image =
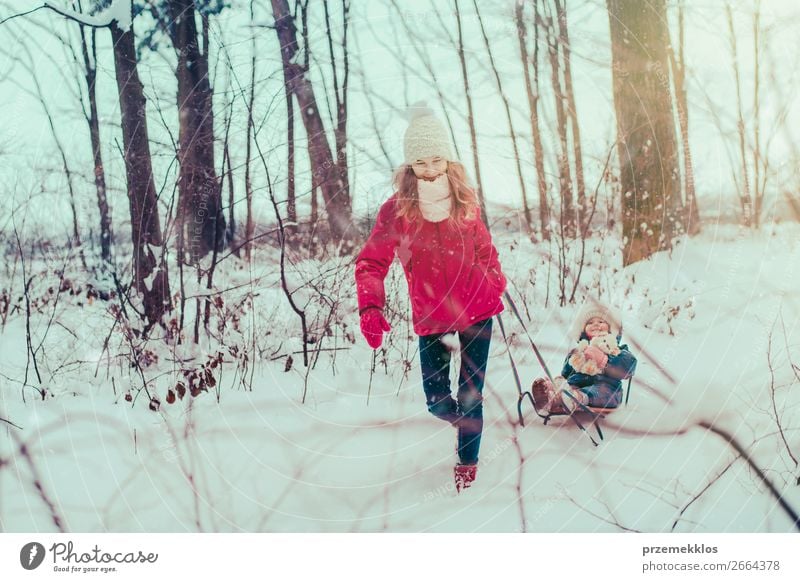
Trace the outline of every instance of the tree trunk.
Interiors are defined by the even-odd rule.
[[[287,111],[287,219],[290,224],[286,226],[289,234],[293,233],[297,231],[297,220],[295,178],[295,136],[294,138],[295,127],[293,99],[287,83],[285,87],[285,92]]]
[[[533,79],[531,79],[526,37],[527,33],[524,21],[524,4],[522,0],[518,0],[515,7],[515,20],[526,89],[530,113],[531,127],[539,200],[540,224],[542,239],[550,240],[550,216],[547,195],[547,184],[544,163],[543,149],[539,127],[538,102],[539,98],[538,75],[538,33],[534,38],[534,53],[531,60],[534,72]],[[533,9],[536,10],[536,2]]]
[[[227,230],[227,240],[233,241],[236,233],[235,208],[235,194],[233,182],[232,167],[231,163],[229,142],[226,140],[223,154],[225,163],[227,167],[227,176],[229,199],[229,209],[228,222],[226,226]],[[239,256],[238,251],[236,256]]]
[[[351,235],[352,212],[348,184],[344,176],[348,169],[339,167],[329,145],[312,84],[307,74],[307,67],[294,61],[299,50],[296,33],[296,26],[290,12],[287,0],[271,0],[276,31],[280,43],[283,67],[288,86],[296,99],[307,136],[313,177],[322,194],[329,219],[331,234],[334,241],[341,242]]]
[[[292,93],[289,84],[288,72],[284,67],[284,91],[287,113],[287,223],[286,228],[288,238],[297,232],[297,221],[298,219],[296,206],[295,157],[295,134],[294,103]]]
[[[484,196],[480,168],[476,128],[467,67],[464,47],[461,17],[459,7],[458,0],[454,0],[454,10],[457,24],[458,42],[458,53],[462,74],[462,78],[468,113],[467,119],[470,132],[471,144],[476,180],[476,192],[480,206],[483,222],[488,225],[488,216]]]
[[[101,257],[104,262],[111,263],[111,254],[112,234],[110,214],[107,198],[107,192],[101,146],[99,120],[96,95],[96,30],[91,28],[91,56],[85,34],[85,27],[81,25],[80,30],[82,54],[84,61],[89,107],[89,117],[87,121],[89,126],[94,165],[94,177],[100,221]]]
[[[746,127],[744,119],[741,89],[741,84],[736,34],[734,26],[732,10],[730,4],[726,4],[726,13],[732,53],[732,65],[735,79],[737,108],[737,129],[739,140],[739,150],[742,167],[742,192],[739,197],[742,208],[742,218],[744,226],[751,227],[753,223],[753,214],[749,172],[746,150]]]
[[[755,228],[759,228],[761,219],[764,195],[764,183],[766,179],[766,170],[763,181],[760,176],[762,165],[762,156],[760,140],[760,119],[761,115],[760,104],[760,0],[757,0],[753,21],[754,45],[754,83],[753,87],[754,97],[753,115],[754,127],[754,192],[753,211]]]
[[[685,82],[684,37],[684,18],[683,3],[678,6],[678,53],[677,58],[671,44],[669,48],[669,54],[675,87],[675,91],[678,121],[684,167],[684,223],[686,231],[689,235],[699,234],[701,227],[699,217],[699,211],[696,199],[693,166],[689,138],[689,128],[687,94]]]
[[[222,157],[222,165],[220,175],[220,183],[221,197],[224,190],[225,183],[227,180],[228,194],[228,219],[225,233],[226,241],[233,241],[236,232],[235,209],[235,191],[233,181],[232,165],[230,153],[230,134],[233,112],[233,103],[228,99],[226,99],[224,121],[224,133]],[[233,246],[232,252],[238,257],[240,257],[240,246]]]
[[[214,163],[214,144],[212,94],[208,72],[208,54],[200,50],[200,39],[198,33],[194,0],[171,0],[169,4],[172,18],[172,42],[178,56],[176,76],[178,81],[177,101],[179,116],[179,160],[180,164],[178,218],[179,229],[178,244],[181,261],[197,262],[214,249],[220,250],[224,242],[225,219],[222,210],[221,192]]]
[[[589,206],[587,206],[582,155],[582,147],[571,70],[571,51],[567,20],[566,4],[558,0],[554,0],[556,9],[559,32],[559,43],[562,50],[564,66],[564,87],[567,105],[567,110],[570,121],[575,168],[575,175],[577,191],[577,201],[578,223],[583,233],[589,225],[585,224],[589,218]]]
[[[326,31],[331,59],[333,90],[336,104],[334,134],[336,166],[340,182],[346,191],[350,192],[347,152],[347,98],[349,78],[349,57],[347,39],[349,12],[349,4],[347,0],[341,0],[343,21],[342,34],[342,59],[343,73],[341,84],[339,80],[337,57],[334,49],[333,34],[330,22],[328,6],[328,0],[324,0],[323,4],[325,16]]]
[[[670,248],[676,222],[680,218],[675,211],[675,186],[677,170],[674,119],[668,75],[667,48],[669,41],[667,25],[665,0],[642,2],[638,0],[607,0],[611,33],[614,100],[617,119],[618,149],[622,198],[624,247],[623,264],[627,265],[645,259],[657,251]]]
[[[248,109],[246,133],[245,156],[245,182],[246,204],[246,215],[244,241],[245,258],[249,261],[251,260],[251,249],[254,232],[253,209],[253,193],[251,175],[252,137],[254,122],[253,110],[255,98],[256,64],[256,38],[254,34],[251,40],[251,65],[250,88],[249,96],[247,105]],[[251,22],[254,22],[254,2],[251,0],[250,5],[250,16]]]
[[[559,138],[558,167],[561,204],[561,223],[564,236],[575,236],[577,220],[576,206],[574,202],[572,178],[569,157],[569,143],[568,138],[567,115],[564,105],[565,97],[561,79],[561,66],[559,56],[559,42],[553,19],[549,17],[541,22],[547,35],[548,53],[551,71],[551,81],[554,93],[557,122],[557,130]]]
[[[168,274],[161,249],[163,243],[154,184],[146,120],[146,103],[142,85],[138,75],[133,26],[123,32],[114,21],[110,26],[114,50],[115,68],[120,105],[124,157],[130,208],[133,250],[133,264],[134,288],[142,295],[147,323],[147,329],[162,321],[163,314],[171,308]],[[154,251],[160,252],[158,258]]]

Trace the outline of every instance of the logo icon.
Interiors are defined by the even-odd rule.
[[[40,566],[45,557],[45,549],[43,545],[37,542],[29,542],[23,546],[20,552],[20,562],[23,568],[27,570],[33,570]]]

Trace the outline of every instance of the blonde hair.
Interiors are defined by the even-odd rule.
[[[453,202],[449,219],[461,225],[466,221],[472,220],[477,216],[478,200],[474,190],[469,184],[464,166],[459,162],[449,161],[447,165],[446,173],[449,182],[450,192]],[[397,191],[397,217],[407,219],[412,222],[421,222],[422,216],[419,206],[418,189],[418,180],[411,165],[405,164],[396,170],[392,181]]]

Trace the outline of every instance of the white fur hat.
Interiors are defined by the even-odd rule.
[[[429,157],[439,156],[447,160],[452,160],[452,155],[448,135],[444,126],[429,108],[422,102],[418,102],[410,107],[407,114],[409,124],[404,137],[404,153],[405,163],[411,164],[417,160]]]
[[[579,339],[584,330],[586,324],[591,318],[596,317],[601,318],[609,324],[610,332],[614,337],[618,336],[620,332],[621,320],[619,314],[612,307],[595,303],[589,300],[582,307],[573,323],[570,335],[570,339],[575,340]]]

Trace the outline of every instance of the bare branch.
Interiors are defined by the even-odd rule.
[[[65,533],[64,521],[58,512],[55,503],[50,498],[45,490],[40,476],[26,443],[22,442],[16,433],[11,433],[19,448],[19,453],[28,464],[33,480],[33,484],[39,496],[48,509],[52,520],[55,526],[61,533]]]
[[[43,8],[48,8],[61,15],[67,18],[88,26],[96,28],[105,28],[110,27],[114,22],[123,31],[130,29],[131,17],[131,0],[112,0],[111,4],[103,11],[95,15],[87,15],[74,10],[55,6],[49,2],[45,2]]]
[[[741,456],[736,456],[727,464],[723,470],[712,479],[696,494],[684,505],[673,523],[671,530],[674,532],[681,518],[691,505],[697,501],[702,495],[710,489],[712,485],[719,481],[719,480],[735,463]]]
[[[724,440],[738,453],[746,460],[748,464],[781,507],[794,524],[796,529],[800,530],[800,516],[788,503],[761,469],[757,466],[752,458],[749,454],[733,435],[727,431],[716,426],[712,423],[707,421],[700,421],[698,425],[719,436]]]
[[[4,422],[18,429],[22,430],[22,427],[7,419],[2,417],[0,417],[0,421]]]
[[[0,25],[15,18],[25,16],[32,13],[44,8],[48,8],[48,5],[43,5],[25,12],[13,15],[4,19],[0,20]]]

